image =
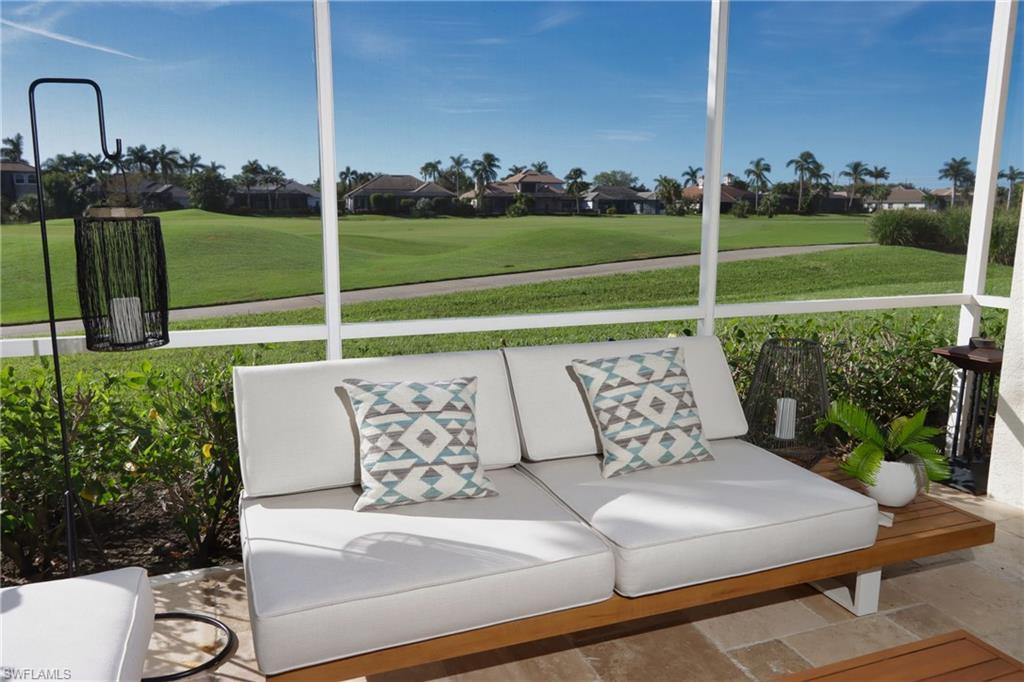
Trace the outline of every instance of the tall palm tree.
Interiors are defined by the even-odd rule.
[[[869,169],[866,164],[860,161],[855,161],[847,164],[844,170],[840,172],[840,177],[846,177],[850,179],[850,189],[848,201],[848,210],[852,210],[852,203],[855,196],[856,196],[858,183],[864,181],[869,175]]]
[[[421,166],[420,171],[422,177],[424,181],[432,181],[437,179],[440,175],[442,171],[442,164],[441,160],[437,160],[433,161],[429,161]]]
[[[478,204],[478,210],[482,211],[484,207],[484,191],[487,184],[496,180],[498,172],[501,168],[500,163],[500,158],[489,152],[484,152],[479,160],[473,161],[470,167],[470,171],[476,183],[477,188]]]
[[[814,167],[814,165],[818,163],[814,154],[808,150],[800,153],[798,157],[789,160],[786,164],[787,167],[792,167],[798,179],[799,186],[798,193],[798,208],[803,205],[803,196],[804,184],[807,179],[808,174]]]
[[[832,176],[824,170],[824,165],[815,159],[807,171],[807,177],[809,189],[812,190],[812,195],[822,192],[826,192],[832,189]]]
[[[528,169],[528,167],[523,165],[512,165],[507,170],[509,176],[516,175]]]
[[[581,195],[589,189],[590,183],[584,181],[585,176],[587,175],[586,171],[578,167],[574,167],[565,175],[566,186],[566,190],[570,196],[575,197],[576,205],[576,213],[580,214],[580,201]]]
[[[263,169],[261,181],[265,183],[271,188],[272,208],[276,210],[278,201],[277,196],[278,191],[287,184],[287,179],[283,171],[279,168],[273,165],[269,165]]]
[[[246,162],[241,168],[241,173],[236,178],[238,183],[246,188],[246,200],[247,208],[251,208],[251,187],[256,184],[265,172],[264,168],[257,158]]]
[[[1013,191],[1017,183],[1024,179],[1024,170],[1018,169],[1011,164],[1006,171],[999,171],[998,178],[1009,180],[1009,185],[1007,193],[1007,209],[1010,209]]]
[[[141,173],[145,173],[149,167],[150,153],[145,144],[127,148],[126,158],[128,170],[134,170]]]
[[[702,167],[694,167],[691,165],[682,173],[683,180],[682,187],[697,186],[700,184],[700,180],[702,169]]]
[[[180,166],[182,170],[184,170],[188,176],[192,176],[197,171],[202,169],[201,156],[197,154],[191,153],[187,156],[182,157]]]
[[[355,182],[358,177],[359,173],[348,165],[339,172],[339,179],[342,186],[342,194],[346,193]]]
[[[211,161],[204,164],[200,164],[199,168],[202,170],[211,172],[217,174],[226,168],[223,164],[219,164],[219,163],[215,161]]]
[[[765,161],[764,157],[758,157],[757,159],[750,161],[750,165],[745,171],[745,175],[748,179],[750,184],[755,190],[755,213],[759,208],[759,196],[771,183],[767,175],[772,172],[771,164]]]
[[[971,170],[971,162],[965,157],[957,158],[953,157],[939,169],[939,178],[951,181],[952,185],[951,206],[956,205],[957,189],[967,183],[973,174]]]
[[[456,196],[461,196],[461,180],[469,164],[469,160],[461,154],[449,157],[450,163],[450,171],[454,177],[454,183],[456,187]]]
[[[181,167],[181,155],[179,150],[166,148],[162,143],[159,147],[152,150],[150,163],[155,165],[154,171],[158,169],[162,180],[165,182]]]
[[[655,191],[658,197],[667,208],[673,205],[681,198],[683,186],[679,181],[670,176],[660,175],[655,180]]]
[[[550,169],[548,163],[545,161],[539,161],[531,164],[530,168],[538,173],[550,173]]]
[[[14,162],[22,162],[24,153],[24,138],[21,133],[17,133],[12,137],[7,137],[2,139],[3,147],[0,155],[5,161]]]
[[[889,180],[890,174],[886,166],[873,166],[868,171],[867,176],[873,179],[875,186],[882,180]]]

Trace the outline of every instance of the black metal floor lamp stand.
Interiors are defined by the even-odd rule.
[[[35,94],[37,87],[44,84],[64,84],[89,85],[96,94],[101,149],[105,158],[118,165],[123,150],[121,140],[117,138],[113,153],[107,146],[102,91],[94,80],[75,78],[41,78],[33,81],[29,89],[29,103],[34,160],[35,164],[40,231],[43,250],[44,273],[49,319],[50,338],[56,389],[60,432],[64,490],[63,501],[69,577],[74,577],[78,569],[77,531],[75,525],[75,505],[81,505],[73,488],[67,428],[66,408],[63,389],[56,321],[46,219],[45,192],[42,175]],[[181,679],[214,668],[223,662],[237,648],[237,636],[225,623],[210,616],[187,612],[166,612],[154,615],[157,620],[187,620],[205,623],[214,626],[225,634],[227,640],[224,647],[214,656],[198,666],[170,674],[144,679],[162,682]]]

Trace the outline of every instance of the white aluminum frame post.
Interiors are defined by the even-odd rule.
[[[332,41],[329,0],[313,0],[318,117],[322,238],[323,250],[322,257],[326,335],[326,360],[342,359],[342,323],[337,188],[334,105]]]
[[[708,73],[704,178],[702,197],[702,220],[698,304],[701,314],[698,324],[698,333],[702,335],[714,335],[720,224],[721,181],[724,123],[724,105],[727,67],[730,0],[712,0],[711,9]]]

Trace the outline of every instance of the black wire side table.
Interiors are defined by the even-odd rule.
[[[960,371],[960,386],[955,407],[955,421],[950,453],[950,462],[952,473],[949,485],[960,490],[977,495],[986,495],[991,451],[991,429],[994,416],[993,404],[996,397],[996,379],[1001,369],[1003,352],[989,339],[977,337],[971,339],[968,345],[937,348],[931,352],[953,363]]]

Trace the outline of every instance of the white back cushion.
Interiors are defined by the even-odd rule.
[[[717,337],[680,337],[505,349],[527,460],[539,461],[600,453],[600,445],[584,399],[568,368],[573,359],[596,359],[682,347],[705,437],[711,439],[737,437],[746,433],[747,425],[725,356]]]
[[[476,413],[478,433],[478,453],[485,469],[514,465],[520,460],[520,448],[505,364],[498,350],[246,367],[235,367],[234,376],[236,416],[243,483],[247,496],[277,495],[358,484],[358,447],[350,418],[336,390],[344,379],[357,378],[372,381],[429,381],[474,376],[478,378]]]

